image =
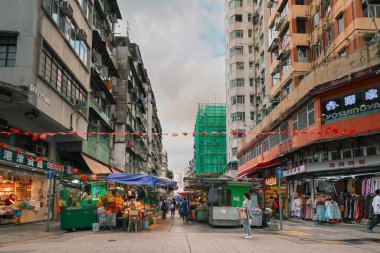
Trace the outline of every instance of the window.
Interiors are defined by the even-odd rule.
[[[351,158],[352,158],[352,150],[350,149],[346,150],[342,150],[341,152],[341,155],[342,159]]]
[[[229,4],[229,8],[232,9],[236,7],[242,7],[243,5],[243,0],[232,0]]]
[[[290,64],[291,66],[291,60],[289,55],[284,61],[284,65],[282,67],[282,73],[285,74],[289,68]]]
[[[277,50],[273,51],[271,54],[271,59],[273,63],[276,59],[277,61],[278,54]]]
[[[252,13],[248,13],[248,22],[253,22],[253,17]]]
[[[296,48],[298,49],[298,62],[308,62],[308,58],[307,54],[308,48],[306,47],[300,47]]]
[[[47,11],[54,21],[59,27],[59,28],[75,52],[78,57],[79,57],[83,64],[87,66],[89,62],[89,48],[86,42],[76,38],[76,32],[78,28],[70,18],[61,14],[59,10],[59,1],[55,0],[45,0],[44,5],[45,10]],[[82,7],[87,9],[88,5],[87,1],[83,0],[79,0]],[[86,11],[87,15],[89,15],[90,10]]]
[[[250,103],[253,104],[254,102],[254,95],[250,95]]]
[[[253,65],[254,65],[252,60],[251,62],[250,60],[249,65],[249,69],[253,69]]]
[[[340,13],[337,17],[338,26],[338,30],[339,34],[343,32],[345,27],[344,20],[344,16],[342,11],[341,14]]]
[[[235,113],[234,113],[231,115],[232,121],[244,121],[245,119],[245,112],[237,112]]]
[[[312,103],[307,106],[307,107],[303,109],[292,117],[292,123],[293,131],[298,130],[302,130],[314,124],[315,123],[314,106],[313,101]]]
[[[292,84],[290,81],[290,83],[284,86],[283,91],[283,96],[285,97],[291,93],[292,89]]]
[[[80,87],[78,83],[70,73],[63,67],[55,56],[48,50],[44,48],[41,53],[40,66],[40,76],[54,88],[67,100],[72,103],[75,103],[75,100],[87,101],[87,93],[84,89]]]
[[[248,49],[249,47],[249,52],[250,54],[253,53],[253,46],[249,46]]]
[[[320,41],[317,41],[315,45],[314,44],[315,57],[316,59],[320,56],[321,52],[321,46]]]
[[[377,152],[376,147],[367,147],[366,150],[366,155],[369,156],[373,155],[377,155]]]
[[[304,5],[305,3],[305,1],[303,0],[296,0],[296,5]]]
[[[371,4],[371,1],[369,1],[370,3],[370,7],[368,8],[366,1],[362,1],[362,7],[363,17],[370,17],[379,18],[380,16],[380,3],[379,1],[375,1],[377,2]]]
[[[236,156],[237,154],[237,147],[231,149],[232,156]]]
[[[306,33],[306,20],[297,19],[296,21],[297,29],[297,33],[302,33],[302,34]]]
[[[244,70],[244,62],[236,62],[235,66],[236,64],[235,68],[236,66],[236,70]]]
[[[332,42],[332,29],[331,27],[326,30],[327,36],[327,45],[330,46],[331,46]]]
[[[237,79],[231,80],[230,85],[232,87],[243,87],[244,85],[244,80],[243,78],[239,78]]]
[[[290,41],[290,35],[289,28],[287,28],[285,32],[282,34],[281,39],[281,48],[283,49],[287,46],[289,41]]]
[[[324,10],[326,14],[330,12],[331,9],[330,0],[323,0],[323,4]]]
[[[277,71],[273,73],[272,76],[272,81],[274,87],[280,80],[280,75],[279,71]]]
[[[254,86],[254,79],[252,78],[250,78],[249,81],[251,87]]]
[[[230,39],[241,38],[243,38],[243,30],[234,30],[236,31],[232,31],[230,34]]]
[[[252,29],[249,29],[248,32],[248,37],[252,37],[253,32]]]
[[[315,13],[314,18],[314,27],[317,27],[319,25],[320,19],[320,15],[319,11]]]
[[[280,142],[280,137],[279,133],[273,133],[275,134],[270,134],[269,137],[270,148],[272,148],[279,144]],[[272,131],[277,132],[278,129],[275,129]]]
[[[5,36],[0,34],[0,67],[14,67],[15,65],[16,58],[17,38],[16,36]]]
[[[250,117],[253,122],[255,119],[255,112],[251,111],[250,113]],[[251,101],[251,103],[252,103],[252,102]]]
[[[280,135],[280,142],[283,142],[289,138],[288,129],[288,124],[287,122],[283,122],[285,123],[281,124],[279,129]]]
[[[232,47],[230,50],[230,56],[238,55],[242,55],[243,53],[243,47],[241,46],[235,46],[237,47]]]
[[[263,148],[263,152],[268,151],[270,149],[269,138],[268,136],[267,138],[265,138],[262,145],[263,145],[262,150]]]
[[[243,95],[239,95],[235,96],[231,98],[232,104],[232,105],[237,104],[244,104],[245,102],[245,96]]]
[[[245,134],[244,135],[244,130],[240,129],[238,129],[233,132],[237,132],[233,134],[233,139],[239,138],[237,139],[243,138]]]
[[[231,23],[238,22],[242,22],[242,15],[239,15],[238,14],[231,16],[231,17],[229,21]]]
[[[287,0],[286,3],[282,9],[280,11],[280,16],[282,17],[286,16],[287,13],[289,8]]]

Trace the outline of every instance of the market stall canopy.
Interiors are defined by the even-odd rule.
[[[111,173],[111,171],[109,167],[97,161],[82,153],[81,154],[85,162],[89,168],[92,172],[92,173],[97,174],[107,174]]]
[[[114,182],[123,184],[128,185],[142,186],[163,187],[175,187],[177,184],[177,182],[164,178],[159,178],[151,175],[145,174],[139,174],[117,173],[111,173],[106,177],[106,181],[109,182]]]

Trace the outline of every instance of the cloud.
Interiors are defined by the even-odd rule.
[[[193,132],[198,102],[225,102],[224,77],[224,12],[223,1],[207,0],[121,0],[119,4],[123,17],[118,31],[125,35],[128,20],[131,40],[139,45],[145,66],[148,72],[156,98],[159,116],[164,132]],[[169,168],[175,170],[183,170],[193,156],[193,136],[181,137],[164,136],[164,148],[168,150],[169,158]]]

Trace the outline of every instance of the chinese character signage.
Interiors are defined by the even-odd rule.
[[[9,149],[4,148],[0,148],[0,161],[6,161],[12,163],[16,165],[22,165],[27,167],[48,171],[46,170],[51,169],[59,173],[63,173],[64,171],[64,166],[44,160],[37,161],[31,157],[25,154],[19,153]]]
[[[322,117],[323,123],[331,123],[337,121],[344,120],[357,117],[380,112],[380,86],[376,87],[369,88],[339,97],[333,98],[322,102]]]
[[[266,178],[264,181],[264,185],[267,186],[272,186],[277,185],[277,178],[275,177],[268,177],[270,178]]]

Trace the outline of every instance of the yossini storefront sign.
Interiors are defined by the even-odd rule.
[[[357,92],[327,100],[322,102],[322,118],[324,123],[331,123],[333,122],[370,114],[380,112],[380,87],[376,86],[377,87],[368,88]]]
[[[0,147],[0,161],[4,161],[8,162],[13,163],[16,165],[22,165],[28,167],[32,169],[37,169],[47,171],[48,169],[52,169],[59,173],[63,173],[64,171],[64,166],[44,160],[40,161],[35,161],[37,160],[33,159],[27,155],[22,153],[16,153],[15,151],[5,148]]]

